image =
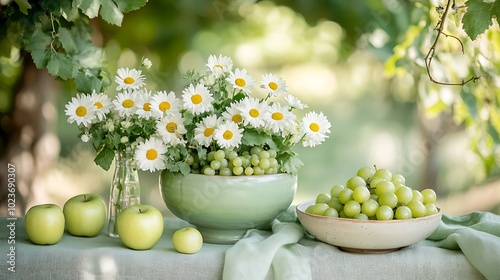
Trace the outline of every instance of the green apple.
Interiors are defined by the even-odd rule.
[[[65,217],[60,207],[54,204],[42,204],[40,205],[35,205],[28,210],[25,216],[25,227],[28,237],[33,243],[41,245],[49,245],[54,244],[60,241],[64,233]]]
[[[120,238],[124,245],[132,249],[139,250],[146,250],[152,248],[159,240],[163,234],[164,222],[161,212],[156,208],[150,205],[136,204],[127,207],[120,212],[117,218],[117,230]]]
[[[93,237],[98,235],[104,227],[106,223],[106,205],[102,197],[96,194],[81,194],[71,198],[64,204],[63,211],[65,218],[66,230],[72,235],[78,236]]]
[[[200,232],[196,228],[192,227],[185,227],[174,232],[172,238],[172,242],[175,250],[181,253],[190,254],[197,253],[201,248],[203,244],[203,238]]]

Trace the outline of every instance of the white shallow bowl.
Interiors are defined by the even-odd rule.
[[[343,218],[328,217],[306,213],[307,207],[315,203],[314,201],[308,201],[300,204],[295,208],[300,222],[312,236],[321,241],[339,247],[345,251],[360,253],[383,253],[393,251],[416,243],[429,237],[438,226],[442,216],[442,212],[440,208],[437,214],[415,219],[382,221],[370,220],[359,220]]]

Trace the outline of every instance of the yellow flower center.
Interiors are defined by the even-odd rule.
[[[204,136],[207,137],[208,137],[213,134],[214,130],[214,128],[206,128],[204,132]]]
[[[254,118],[257,118],[259,115],[260,114],[258,110],[256,109],[252,109],[249,111],[249,115]]]
[[[87,115],[87,111],[86,107],[82,106],[81,106],[77,107],[77,108],[75,112],[77,116],[82,117],[86,116]]]
[[[144,103],[143,108],[144,111],[150,111],[151,109],[151,104],[149,102],[145,102],[147,103]]]
[[[232,116],[232,121],[238,124],[239,122],[240,124],[243,120],[242,116],[240,114],[236,114]]]
[[[223,66],[219,64],[217,64],[213,66],[221,69],[223,69]]]
[[[164,112],[165,111],[170,110],[170,108],[171,106],[169,102],[164,101],[160,103],[159,106],[160,111]]]
[[[166,130],[170,133],[175,133],[175,132],[177,129],[177,124],[174,122],[169,122],[166,126]]]
[[[134,78],[130,77],[127,77],[123,79],[124,83],[129,85],[134,83],[135,82]]]
[[[191,96],[191,99],[192,103],[196,105],[201,103],[203,99],[201,95],[199,94],[195,94]]]
[[[103,106],[101,102],[95,102],[94,105],[96,107],[99,109],[103,108]]]
[[[244,87],[246,85],[246,81],[245,80],[241,78],[237,78],[235,81],[235,84],[240,87]]]
[[[278,121],[283,119],[284,117],[282,113],[280,112],[274,112],[272,115],[272,119]]]
[[[268,85],[270,89],[275,90],[279,89],[278,88],[278,87],[277,83],[274,82],[270,82]]]
[[[226,140],[231,140],[233,137],[233,132],[229,130],[226,130],[223,134],[223,138]]]
[[[309,128],[312,130],[310,131],[317,132],[320,130],[320,126],[316,123],[311,123],[309,126]]]
[[[146,158],[149,160],[153,160],[157,158],[158,154],[158,152],[154,149],[151,149],[147,150],[146,154]]]
[[[132,108],[134,105],[134,101],[130,99],[127,99],[123,101],[122,104],[123,107],[129,109],[127,108]]]

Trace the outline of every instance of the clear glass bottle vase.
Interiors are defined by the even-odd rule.
[[[137,164],[134,158],[133,152],[128,149],[124,151],[115,151],[115,168],[113,178],[110,189],[110,194],[108,210],[108,234],[112,237],[118,237],[116,222],[118,215],[123,209],[131,205],[140,204],[140,187]]]

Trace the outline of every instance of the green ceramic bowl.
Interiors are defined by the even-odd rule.
[[[240,176],[211,176],[196,174],[189,174],[185,176],[179,173],[172,173],[168,171],[163,171],[160,176],[160,192],[167,207],[173,214],[195,226],[202,233],[205,243],[233,244],[243,237],[248,229],[267,229],[272,221],[291,205],[297,189],[297,176],[287,174]]]

